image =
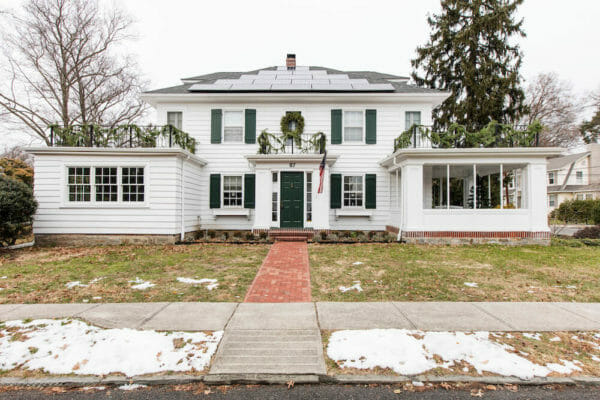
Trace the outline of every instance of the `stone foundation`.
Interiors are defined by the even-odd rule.
[[[414,244],[448,244],[452,245],[475,244],[491,244],[514,245],[549,245],[551,240],[551,236],[550,232],[531,232],[521,231],[499,232],[457,232],[435,231],[406,231],[401,234],[403,242]]]
[[[41,246],[60,246],[81,247],[103,245],[140,244],[173,244],[179,241],[180,235],[133,235],[105,234],[35,234],[35,244]],[[193,235],[193,231],[185,235]]]

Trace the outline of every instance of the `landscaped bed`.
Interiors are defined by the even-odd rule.
[[[82,302],[139,302],[180,301],[242,301],[250,284],[269,249],[268,245],[195,244],[191,245],[114,246],[77,248],[56,247],[52,248],[32,248],[0,252],[0,303],[59,303]]]
[[[565,301],[600,302],[600,248],[591,246],[573,247],[562,244],[554,244],[550,246],[511,246],[489,245],[437,246],[404,245],[395,244],[309,245],[313,301]]]

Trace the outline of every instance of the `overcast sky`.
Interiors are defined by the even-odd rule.
[[[243,71],[284,64],[285,53],[296,53],[298,65],[324,66],[344,70],[371,70],[407,76],[411,72],[410,62],[417,46],[425,43],[429,35],[429,27],[426,21],[427,14],[439,12],[439,0],[367,0],[218,0],[214,1],[152,0],[120,0],[113,3],[128,10],[137,21],[135,29],[139,39],[130,49],[138,56],[141,69],[153,88],[177,85],[180,78],[218,71]],[[576,91],[581,94],[600,87],[600,0],[526,0],[518,13],[525,19],[524,27],[527,37],[519,41],[525,58],[521,74],[527,79],[540,72],[557,72],[561,78],[572,81]],[[23,0],[0,0],[1,8],[18,8]],[[9,143],[4,132],[0,130],[0,149]],[[112,5],[113,0],[100,0]]]

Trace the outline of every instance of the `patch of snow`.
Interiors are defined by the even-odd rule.
[[[126,391],[130,391],[138,389],[147,387],[147,385],[139,384],[127,384],[125,385],[119,386],[118,389]]]
[[[561,364],[540,365],[516,354],[511,346],[491,340],[489,332],[428,332],[393,329],[374,329],[372,330],[354,330],[338,331],[333,333],[327,346],[327,355],[343,368],[371,369],[376,367],[389,368],[401,375],[416,375],[438,367],[450,367],[459,362],[468,362],[480,375],[483,371],[505,376],[515,376],[522,379],[531,379],[537,376],[546,376],[554,371],[567,374],[581,369],[571,361],[561,360]],[[436,361],[436,356],[442,359],[441,364]]]
[[[420,381],[413,381],[411,382],[413,386],[418,387],[423,387],[424,385],[424,383]]]
[[[347,292],[351,290],[355,290],[358,292],[362,292],[363,290],[361,286],[360,281],[354,281],[354,285],[348,287],[342,286],[339,287],[339,290],[343,293]]]
[[[591,359],[596,362],[600,362],[600,357],[599,357],[595,355],[591,355]]]
[[[464,282],[464,285],[472,288],[477,288],[478,286],[478,284],[474,282]]]
[[[4,324],[5,328],[0,330],[0,370],[11,370],[18,367],[29,370],[39,370],[53,374],[106,375],[113,373],[120,373],[130,376],[168,371],[181,372],[196,370],[200,371],[208,366],[222,336],[222,331],[210,333],[196,332],[160,332],[149,330],[119,329],[103,329],[78,320],[60,319],[41,319],[26,323],[22,321],[9,321]],[[11,340],[14,335],[19,335],[19,340]],[[35,353],[31,353],[30,348],[38,348]]]
[[[523,333],[523,336],[526,338],[534,340],[541,341],[541,334],[539,333]]]
[[[103,279],[105,278],[103,277],[96,277],[98,278],[93,278],[95,279],[90,280],[89,284],[93,284],[98,282]]]
[[[89,299],[83,299],[82,302],[84,303],[88,303],[89,301]]]
[[[151,283],[152,282],[142,280],[138,277],[136,277],[136,279],[132,281],[129,281],[129,283],[133,283],[136,285],[131,286],[132,289],[137,290],[145,290],[147,289],[155,286],[155,284]]]
[[[100,296],[95,296],[91,298],[94,300],[100,300],[103,298]]]
[[[556,336],[551,338],[548,340],[551,342],[559,342],[561,341],[560,337]]]
[[[364,263],[359,261],[355,261],[357,262],[352,263],[352,265],[363,265]]]
[[[104,386],[85,386],[87,387],[82,387],[82,390],[86,391],[95,390],[102,391],[100,390],[104,390],[107,388]]]
[[[79,281],[73,281],[65,284],[65,286],[69,289],[71,289],[77,287],[88,287],[88,285],[86,284],[84,284]]]
[[[7,279],[7,276],[3,276],[1,277],[0,278],[1,279]]]
[[[177,281],[182,283],[198,285],[196,284],[207,284],[206,289],[210,291],[218,287],[218,280],[216,279],[202,278],[204,279],[197,279],[182,277],[176,277]]]

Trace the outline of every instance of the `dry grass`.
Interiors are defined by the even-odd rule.
[[[268,245],[195,244],[191,245],[115,246],[76,248],[32,248],[0,252],[0,276],[7,276],[0,280],[0,303],[43,303],[104,302],[215,301],[241,301],[268,251]],[[176,282],[177,277],[218,279],[219,287],[209,292],[204,285],[193,285]],[[137,277],[152,282],[157,286],[145,290],[132,290],[130,281]],[[76,281],[87,284],[95,278],[103,278],[87,287],[66,288],[65,283]]]
[[[313,299],[317,301],[571,301],[600,302],[600,247],[539,246],[525,246],[513,247],[493,245],[467,246],[428,246],[389,244],[315,245],[309,246]],[[355,281],[360,281],[364,292],[350,291],[342,294],[338,286],[351,286]],[[464,282],[475,282],[478,287],[467,287]],[[352,265],[359,260],[363,265]]]

